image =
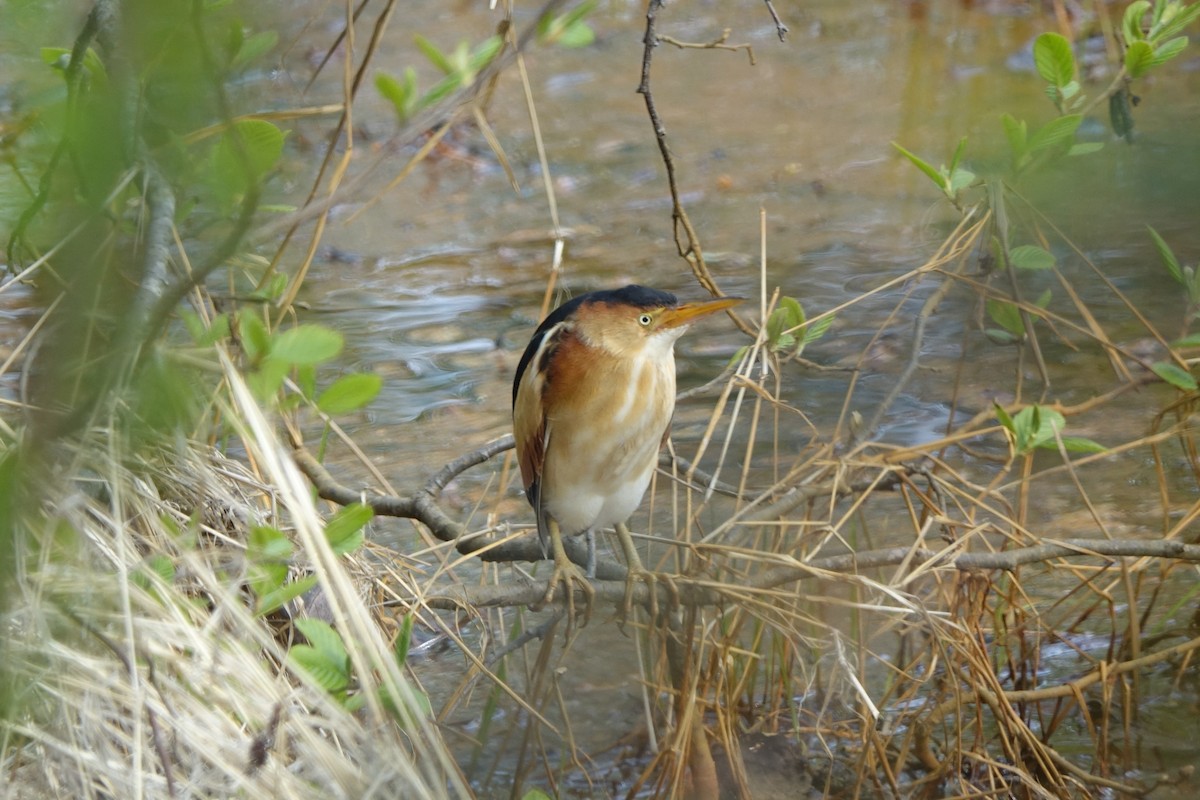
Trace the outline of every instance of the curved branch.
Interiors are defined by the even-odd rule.
[[[448,483],[453,476],[450,468],[461,464],[459,471],[487,459],[477,457],[482,450],[459,459],[439,472],[424,488],[405,498],[353,490],[337,482],[321,464],[304,448],[294,448],[293,455],[295,462],[313,484],[320,497],[343,506],[360,502],[370,507],[377,515],[411,519],[424,524],[436,539],[453,544],[458,552],[464,555],[478,555],[482,560],[497,562],[523,561],[536,562],[545,558],[540,542],[532,535],[516,539],[468,531],[464,526],[450,518],[437,503],[438,480]],[[623,581],[627,573],[624,567],[611,561],[601,559],[596,566],[597,579],[609,581]],[[586,547],[579,537],[564,537],[563,545],[572,561],[582,566],[588,564]],[[501,453],[505,436],[484,447]]]
[[[653,601],[661,605],[677,602],[685,606],[716,605],[732,597],[775,590],[787,585],[815,579],[829,579],[832,574],[855,575],[864,570],[911,562],[914,569],[928,570],[938,568],[966,571],[1014,570],[1021,565],[1068,557],[1136,557],[1167,558],[1200,563],[1200,545],[1190,545],[1174,540],[1150,540],[1065,539],[999,553],[971,553],[952,556],[945,552],[922,548],[896,547],[827,557],[766,570],[736,583],[722,584],[708,577],[668,576],[675,592],[665,586],[656,586]],[[549,583],[543,579],[498,585],[451,586],[424,600],[430,607],[447,609],[468,606],[519,606],[537,602],[545,596]],[[620,603],[625,599],[626,586],[623,580],[599,579],[593,582],[596,599]],[[641,582],[631,588],[632,602],[647,608],[652,606],[651,589]],[[565,602],[565,598],[556,596],[555,603]]]

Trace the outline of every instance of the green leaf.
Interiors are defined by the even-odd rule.
[[[317,576],[311,574],[283,584],[259,596],[254,612],[256,616],[264,616],[278,609],[312,589],[318,582]]]
[[[1187,285],[1186,284],[1181,266],[1169,245],[1162,238],[1153,227],[1147,226],[1153,242],[1163,264],[1177,282]]]
[[[1141,77],[1153,64],[1155,56],[1154,49],[1148,41],[1136,41],[1127,47],[1124,62],[1128,74],[1133,78]]]
[[[1167,362],[1158,362],[1150,366],[1151,370],[1164,381],[1183,391],[1195,391],[1198,387],[1196,379],[1187,371],[1175,364]]]
[[[288,275],[281,273],[276,273],[262,286],[251,291],[245,295],[247,300],[257,302],[269,302],[282,296],[287,287],[288,281]]]
[[[477,72],[491,62],[503,45],[503,39],[499,36],[491,36],[476,46],[468,62],[464,84],[469,83]]]
[[[379,394],[383,382],[381,376],[373,373],[356,373],[341,377],[321,393],[317,400],[317,407],[326,414],[335,415],[357,410],[366,406]]]
[[[1031,245],[1024,245],[1011,248],[1008,255],[1009,264],[1020,269],[1035,270],[1044,270],[1053,268],[1056,263],[1055,256],[1042,248]]]
[[[1169,40],[1154,48],[1154,54],[1151,62],[1151,66],[1157,66],[1179,55],[1186,47],[1188,43],[1188,37],[1184,36],[1180,36]]]
[[[800,302],[793,297],[788,296],[784,296],[779,299],[779,308],[786,310],[786,324],[787,328],[792,328],[804,323],[807,318]]]
[[[416,107],[417,97],[416,71],[410,67],[405,70],[403,82],[385,72],[376,73],[375,84],[381,95],[391,102],[397,114],[398,119],[403,122],[409,118]]]
[[[308,645],[295,645],[289,650],[288,657],[293,664],[307,673],[324,689],[331,694],[337,695],[345,692],[349,685],[349,669],[331,661],[327,655]]]
[[[1014,424],[1013,420],[1006,410],[1002,406],[997,403],[992,403],[998,420],[1002,426],[1011,432],[1014,430]]]
[[[773,350],[779,348],[781,334],[787,327],[787,321],[788,313],[784,308],[778,307],[770,314],[767,322],[766,337],[766,345]]]
[[[965,150],[967,142],[967,137],[963,135],[957,145],[948,170],[949,175],[953,175],[958,168]]]
[[[214,146],[211,157],[212,179],[233,192],[244,191],[261,180],[263,176],[275,167],[281,157],[285,135],[278,127],[268,121],[256,119],[246,119],[235,122],[232,128],[225,133]]]
[[[1097,142],[1083,142],[1074,144],[1068,149],[1066,155],[1071,156],[1079,156],[1089,154],[1103,149],[1103,143]]]
[[[1082,120],[1082,116],[1078,114],[1073,114],[1059,117],[1047,123],[1038,130],[1029,138],[1028,149],[1031,154],[1047,149],[1068,144],[1073,140],[1076,131]]]
[[[1108,448],[1090,439],[1079,437],[1071,437],[1065,436],[1060,439],[1065,450],[1072,452],[1095,453],[1107,452]]]
[[[543,44],[556,43],[567,48],[580,47],[591,44],[594,39],[594,32],[582,19],[595,9],[595,0],[587,0],[575,8],[561,15],[545,14],[537,23],[538,41]]]
[[[244,40],[236,51],[230,66],[240,68],[254,61],[275,47],[278,42],[278,33],[273,30],[267,30],[252,35]]]
[[[394,644],[394,652],[397,664],[402,667],[405,665],[411,644],[414,615],[410,613],[405,615],[402,619],[399,631]]]
[[[306,616],[295,621],[296,628],[308,640],[308,644],[296,644],[288,653],[288,659],[312,676],[325,691],[334,694],[344,692],[350,684],[350,660],[341,636],[325,621]]]
[[[89,46],[82,57],[81,65],[86,75],[93,83],[94,88],[106,91],[109,85],[107,73],[103,62],[97,52]],[[65,72],[69,65],[72,52],[71,48],[42,47],[40,53],[43,62],[54,68]]]
[[[995,344],[1007,346],[1018,343],[1023,340],[1021,337],[1002,329],[996,328],[984,328],[983,332],[987,338]]]
[[[257,363],[265,357],[270,348],[270,337],[264,324],[257,316],[251,313],[239,313],[238,320],[239,339],[243,350],[251,363]]]
[[[347,665],[348,657],[341,635],[327,623],[319,619],[308,617],[303,617],[295,620],[294,624],[307,641],[311,647],[335,664]]]
[[[293,547],[289,539],[279,529],[269,526],[251,526],[247,544],[247,555],[252,560],[289,560],[293,551]]]
[[[585,23],[578,22],[564,27],[556,39],[557,44],[563,47],[572,49],[585,47],[591,45],[595,39],[595,31]]]
[[[1024,323],[1018,307],[1011,302],[994,299],[989,299],[986,304],[986,309],[990,318],[999,325],[1017,341],[1026,334]]]
[[[323,326],[314,324],[304,324],[275,335],[271,343],[270,352],[272,358],[291,364],[316,364],[332,360],[343,348],[343,337],[339,333]]]
[[[266,401],[272,397],[282,388],[284,380],[291,368],[290,364],[281,360],[269,357],[261,362],[255,371],[247,375],[247,383],[253,393],[259,400]]]
[[[1179,348],[1185,348],[1200,347],[1200,333],[1193,333],[1171,343],[1172,347]]]
[[[300,365],[296,367],[294,379],[301,395],[305,399],[310,400],[314,397],[316,378],[316,369],[315,365],[309,364],[304,365]]]
[[[230,317],[228,312],[222,312],[212,319],[209,326],[196,341],[197,345],[204,346],[211,345],[218,341],[226,340],[231,335]]]
[[[414,42],[418,48],[432,64],[445,74],[451,74],[454,70],[454,66],[447,56],[429,40],[420,34],[414,34]]]
[[[1164,12],[1169,9],[1173,11],[1173,15],[1162,14],[1161,18],[1155,22],[1150,37],[1160,42],[1169,39],[1182,31],[1200,16],[1200,3],[1194,3],[1185,7],[1175,3],[1169,3],[1163,8]]]
[[[1018,120],[1006,113],[1001,115],[1001,121],[1012,156],[1013,168],[1018,171],[1024,166],[1028,158],[1027,125],[1024,120]]]
[[[1049,445],[1056,446],[1055,441],[1057,433],[1064,429],[1066,424],[1065,417],[1059,412],[1035,404],[1022,409],[1013,419],[1018,442],[1017,452],[1024,453],[1033,449]]]
[[[937,185],[940,190],[945,191],[948,184],[945,177],[936,169],[930,164],[897,143],[893,141],[892,146],[904,156],[922,172],[927,176]]]
[[[1142,28],[1142,20],[1151,6],[1150,0],[1137,0],[1127,7],[1123,16],[1122,29],[1126,44],[1130,45],[1145,38],[1145,34]]]
[[[806,345],[819,339],[829,330],[837,315],[831,314],[821,318],[815,322],[807,324],[803,329],[802,345]]]
[[[361,546],[364,540],[363,526],[374,517],[373,509],[361,503],[353,503],[342,508],[326,522],[325,529],[326,538],[335,554],[339,555],[351,552]]]
[[[1043,79],[1060,89],[1071,82],[1075,73],[1075,63],[1070,43],[1062,34],[1046,32],[1038,36],[1034,43],[1033,53],[1036,69]]]
[[[145,560],[142,565],[129,574],[129,579],[131,583],[145,590],[152,590],[157,583],[150,576],[155,576],[159,582],[169,585],[173,583],[175,575],[175,565],[172,559],[164,555],[158,555]]]
[[[976,180],[976,175],[972,172],[962,168],[950,171],[948,181],[949,192],[952,196],[972,184]]]

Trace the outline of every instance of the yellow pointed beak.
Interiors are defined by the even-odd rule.
[[[673,308],[669,308],[662,312],[659,323],[661,327],[676,327],[688,324],[702,317],[734,306],[742,302],[744,298],[732,297],[726,297],[708,301],[683,304]]]

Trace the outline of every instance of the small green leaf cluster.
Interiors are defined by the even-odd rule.
[[[235,122],[210,149],[205,177],[220,210],[227,213],[238,207],[246,193],[259,186],[276,166],[282,155],[286,134],[272,122],[256,119],[243,119]]]
[[[986,301],[986,310],[990,319],[1000,327],[994,328],[985,328],[984,333],[989,339],[998,344],[1018,344],[1024,342],[1028,334],[1023,316],[1018,306],[1011,301],[993,298]],[[1034,304],[1037,308],[1046,309],[1053,294],[1047,289],[1037,299]]]
[[[1007,434],[1013,456],[1023,456],[1031,454],[1035,449],[1057,450],[1060,442],[1065,450],[1077,452],[1092,453],[1105,452],[1105,447],[1089,439],[1077,437],[1060,436],[1066,425],[1065,417],[1058,411],[1036,404],[1023,407],[1016,415],[1010,415],[1000,404],[994,404],[997,418]]]
[[[809,324],[805,313],[799,301],[792,297],[783,296],[769,317],[766,325],[767,346],[770,351],[785,357],[795,357],[800,355],[806,346],[824,336],[834,321],[834,315],[825,316],[813,324]]]
[[[271,332],[257,315],[243,311],[238,316],[239,339],[250,369],[248,383],[259,398],[265,400],[275,396],[283,386],[284,379],[294,370],[301,396],[291,396],[284,401],[285,406],[298,404],[302,399],[314,402],[318,410],[330,415],[347,413],[365,407],[377,396],[382,386],[382,378],[375,373],[354,373],[341,377],[320,393],[316,394],[315,367],[331,360],[341,352],[344,343],[342,335],[322,325],[308,323],[280,332]]]
[[[453,52],[445,53],[427,38],[417,34],[414,38],[415,44],[432,64],[446,76],[431,89],[423,94],[418,91],[416,71],[411,66],[406,69],[401,79],[386,72],[377,72],[375,79],[376,88],[384,98],[391,102],[400,121],[405,122],[417,112],[433,105],[460,89],[471,86],[480,71],[487,66],[500,51],[504,40],[498,36],[489,37],[472,49],[469,42],[461,40]]]
[[[1187,315],[1186,324],[1190,324],[1200,311],[1200,265],[1189,265],[1181,264],[1171,248],[1154,228],[1148,226],[1148,230],[1163,265],[1173,279],[1183,287],[1187,302]]]
[[[310,575],[288,580],[294,563],[294,546],[284,533],[273,527],[256,526],[251,529],[246,551],[248,570],[248,585],[255,598],[255,613],[261,616],[268,614],[307,592],[316,585],[317,577]],[[373,509],[362,504],[351,504],[341,509],[325,523],[325,538],[336,555],[352,553],[362,545],[365,539],[364,527],[373,517]]]
[[[471,86],[479,73],[502,51],[503,39],[499,36],[492,36],[472,48],[468,41],[460,41],[453,52],[446,53],[426,37],[416,34],[413,42],[430,63],[446,76],[431,89],[423,93],[419,90],[416,69],[408,66],[400,77],[381,71],[375,74],[376,90],[391,103],[401,123],[407,122],[414,114],[433,105],[459,90]],[[538,42],[542,44],[554,44],[567,48],[579,48],[589,46],[595,39],[594,31],[585,20],[595,9],[595,0],[586,0],[563,14],[548,12],[539,19],[537,27]]]
[[[820,339],[827,333],[835,318],[831,313],[810,324],[799,301],[789,296],[782,296],[776,307],[769,316],[765,328],[765,345],[768,352],[775,356],[786,359],[799,357],[807,345]],[[738,363],[749,350],[749,346],[742,346],[733,357],[730,363]]]
[[[228,21],[227,35],[223,46],[227,70],[234,71],[243,69],[259,59],[278,45],[278,33],[273,30],[258,31],[247,36],[247,30],[240,20],[232,19]]]
[[[1169,245],[1153,227],[1148,226],[1148,230],[1156,250],[1164,267],[1169,274],[1184,290],[1187,305],[1183,326],[1185,335],[1172,343],[1173,348],[1191,348],[1200,347],[1200,334],[1186,334],[1187,330],[1200,312],[1200,265],[1189,265],[1181,263]],[[1151,369],[1158,377],[1180,390],[1187,392],[1193,392],[1200,388],[1194,376],[1187,370],[1175,363],[1165,361],[1152,364]]]
[[[574,8],[560,15],[548,12],[539,19],[537,27],[537,36],[540,44],[557,44],[566,48],[579,48],[589,46],[595,39],[595,34],[592,28],[586,23],[585,18],[592,13],[596,5],[595,0],[586,0]]]
[[[351,659],[341,635],[326,622],[312,618],[297,619],[295,625],[308,643],[292,645],[287,656],[292,664],[309,675],[332,697],[348,710],[355,711],[365,706],[366,698],[354,673]],[[397,665],[404,667],[411,642],[413,619],[411,615],[404,618],[394,646],[394,653]],[[415,722],[406,704],[396,702],[384,688],[379,690],[380,701],[402,726],[409,727]],[[424,714],[430,713],[431,707],[427,696],[414,690],[417,703]]]
[[[960,207],[960,195],[963,190],[976,183],[976,174],[960,165],[966,147],[967,137],[961,137],[950,161],[950,165],[935,168],[929,163],[896,142],[892,142],[893,147],[929,178],[956,207]]]
[[[1157,0],[1153,4],[1148,0],[1137,0],[1127,7],[1123,17],[1121,31],[1125,46],[1124,67],[1130,78],[1139,78],[1152,68],[1160,65],[1180,54],[1186,47],[1189,39],[1181,33],[1187,26],[1200,17],[1200,4],[1185,5],[1177,0]],[[1143,26],[1148,11],[1150,16],[1148,28]]]

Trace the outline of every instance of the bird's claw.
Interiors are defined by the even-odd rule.
[[[633,609],[633,595],[637,581],[645,583],[649,591],[649,596],[651,619],[657,618],[657,574],[643,568],[630,568],[626,577],[624,597],[617,619],[618,625],[622,630]]]
[[[678,608],[680,603],[680,597],[678,588],[670,574],[653,572],[642,568],[629,570],[626,580],[624,599],[618,615],[618,624],[622,629],[633,609],[633,598],[636,582],[640,581],[646,584],[649,596],[648,610],[652,621],[657,621],[660,615],[659,598],[658,590],[660,582],[667,590],[669,597],[669,605],[671,609]]]
[[[586,626],[590,620],[595,596],[595,589],[582,570],[571,561],[562,562],[556,561],[546,592],[534,610],[540,610],[553,601],[556,588],[561,584],[564,590],[569,625],[576,621],[575,594],[575,585],[585,594],[585,605],[582,612],[583,618],[581,627]]]

